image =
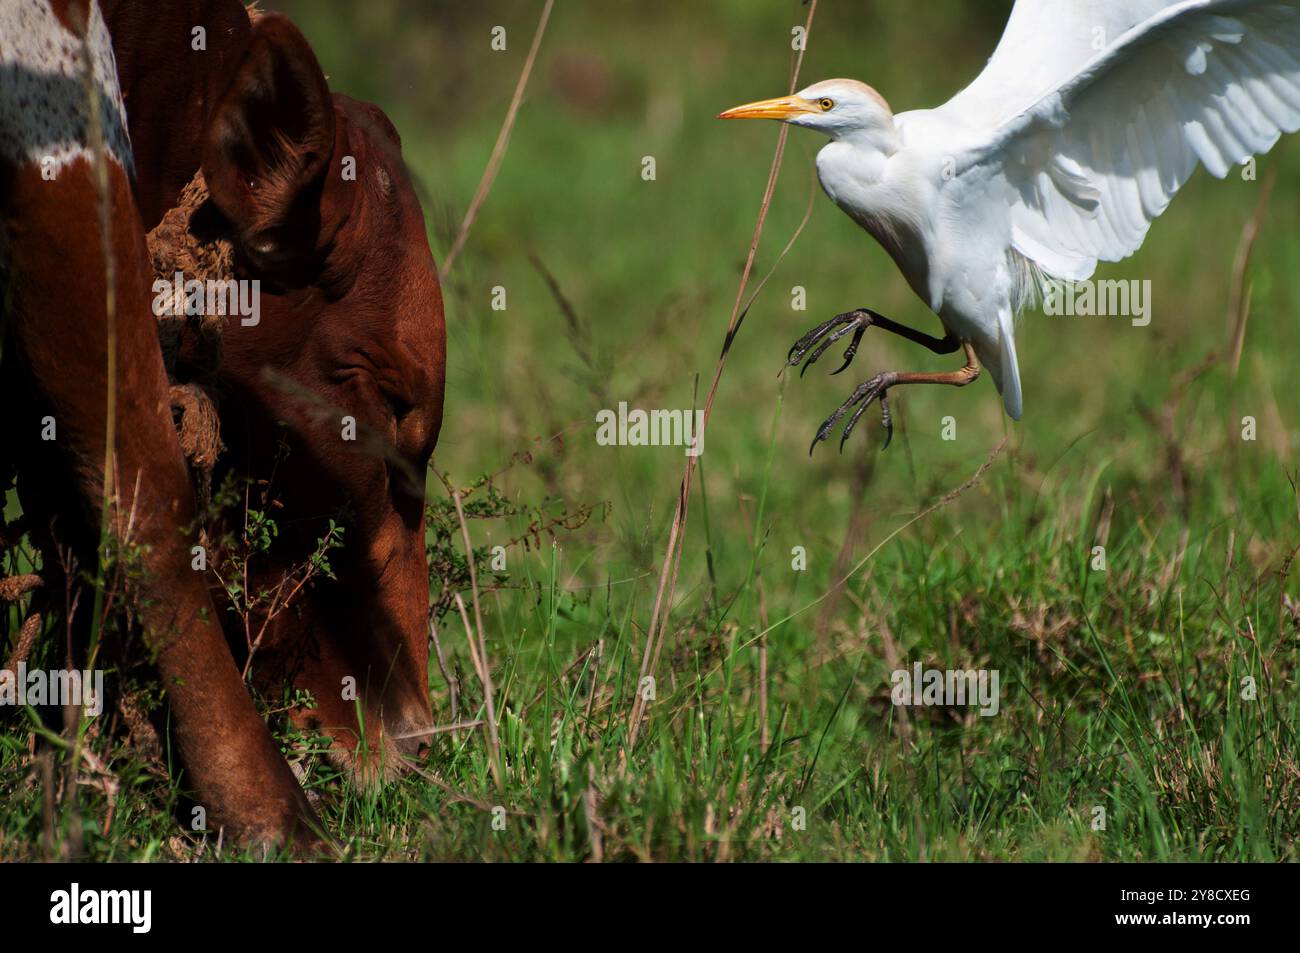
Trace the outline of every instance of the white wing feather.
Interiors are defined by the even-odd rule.
[[[989,131],[1032,106],[1037,100],[1068,82],[1105,49],[1107,43],[1180,0],[1016,0],[1000,41],[983,71],[968,87],[929,114],[951,124]]]
[[[1117,261],[1138,250],[1150,226],[1200,162],[1215,176],[1224,177],[1232,166],[1269,150],[1283,133],[1300,130],[1300,0],[1017,0],[1003,37],[990,62],[973,84],[927,117],[960,128],[967,146],[958,157],[958,174],[979,170],[1004,179],[1011,193],[1012,247],[1049,275],[1075,280],[1090,277],[1098,260]]]

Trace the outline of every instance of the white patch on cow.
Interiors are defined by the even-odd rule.
[[[0,5],[0,157],[15,165],[40,164],[49,157],[55,173],[80,157],[90,161],[88,117],[89,103],[84,81],[81,40],[63,25],[51,10],[48,0],[1,0]],[[129,175],[134,173],[124,104],[120,90],[109,31],[97,3],[92,3],[88,35],[92,72],[99,91],[101,128],[108,153]]]

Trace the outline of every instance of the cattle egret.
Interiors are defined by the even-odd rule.
[[[828,196],[886,249],[916,294],[938,315],[947,334],[941,339],[900,325],[866,308],[843,313],[811,330],[792,347],[787,365],[810,367],[833,343],[853,332],[838,373],[850,364],[867,327],[880,327],[943,354],[965,349],[966,365],[951,373],[880,373],[864,383],[820,426],[810,452],[854,406],[841,438],[840,449],[867,407],[879,400],[888,445],[891,428],[886,394],[892,386],[911,383],[968,384],[987,366],[1011,418],[1021,418],[1022,392],[1014,339],[1014,317],[1054,280],[1077,281],[1091,277],[1099,260],[1118,261],[1138,250],[1150,226],[1200,163],[1219,178],[1300,127],[1300,0],[1016,0],[1003,36],[983,71],[971,85],[937,109],[894,113],[876,90],[856,80],[824,80],[791,96],[735,107],[718,118],[771,118],[820,131],[831,140],[816,156],[818,177]]]

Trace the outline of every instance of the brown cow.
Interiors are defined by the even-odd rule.
[[[15,431],[1,448],[13,456],[23,507],[39,535],[54,523],[61,542],[82,552],[83,565],[93,565],[98,541],[99,509],[104,489],[110,312],[106,296],[112,274],[115,373],[114,534],[145,550],[135,601],[169,699],[175,741],[209,825],[259,841],[314,840],[318,822],[243,686],[200,574],[193,571],[186,529],[195,521],[194,500],[172,422],[149,288],[150,272],[141,222],[130,190],[131,152],[107,27],[98,7],[61,0],[7,0],[0,4],[0,253],[5,407]],[[92,81],[101,104],[103,195],[97,190],[88,93]],[[46,417],[53,419],[55,441],[38,439]],[[101,236],[101,208],[110,234]],[[93,79],[82,84],[89,63]]]
[[[227,238],[234,242],[236,278],[260,281],[260,317],[255,325],[228,320],[216,380],[228,469],[245,478],[273,480],[281,532],[277,558],[253,584],[268,585],[311,553],[331,516],[345,513],[344,548],[331,557],[338,581],[318,581],[273,621],[252,668],[259,687],[274,693],[286,681],[313,694],[316,707],[295,712],[296,722],[329,731],[341,760],[365,776],[380,767],[391,774],[420,740],[392,738],[429,727],[427,615],[429,601],[423,518],[424,474],[442,422],[445,334],[439,284],[422,217],[393,126],[378,108],[331,92],[309,45],[289,20],[273,15],[248,16],[236,0],[193,0],[157,9],[127,2],[106,4],[138,167],[137,194],[147,228],[157,222],[200,166]],[[355,683],[365,729],[346,689]],[[236,652],[243,648],[243,631],[231,639]],[[350,417],[358,439],[347,439]]]

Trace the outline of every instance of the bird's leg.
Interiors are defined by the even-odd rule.
[[[949,372],[882,372],[860,385],[853,393],[820,427],[810,447],[810,455],[818,443],[826,439],[837,422],[856,406],[857,408],[844,428],[840,444],[841,450],[865,410],[875,400],[879,400],[886,437],[883,449],[887,448],[892,438],[892,422],[887,400],[887,392],[892,387],[905,384],[943,384],[962,387],[978,379],[981,369],[970,342],[960,342],[966,353],[966,363],[960,370]]]
[[[941,339],[900,324],[870,309],[863,308],[840,314],[809,331],[791,347],[787,360],[787,366],[796,366],[807,358],[801,370],[801,375],[818,360],[831,345],[851,332],[853,337],[844,354],[844,362],[833,374],[838,374],[850,365],[867,328],[877,327],[919,344],[937,354],[950,354],[962,347],[959,339],[950,333]]]

